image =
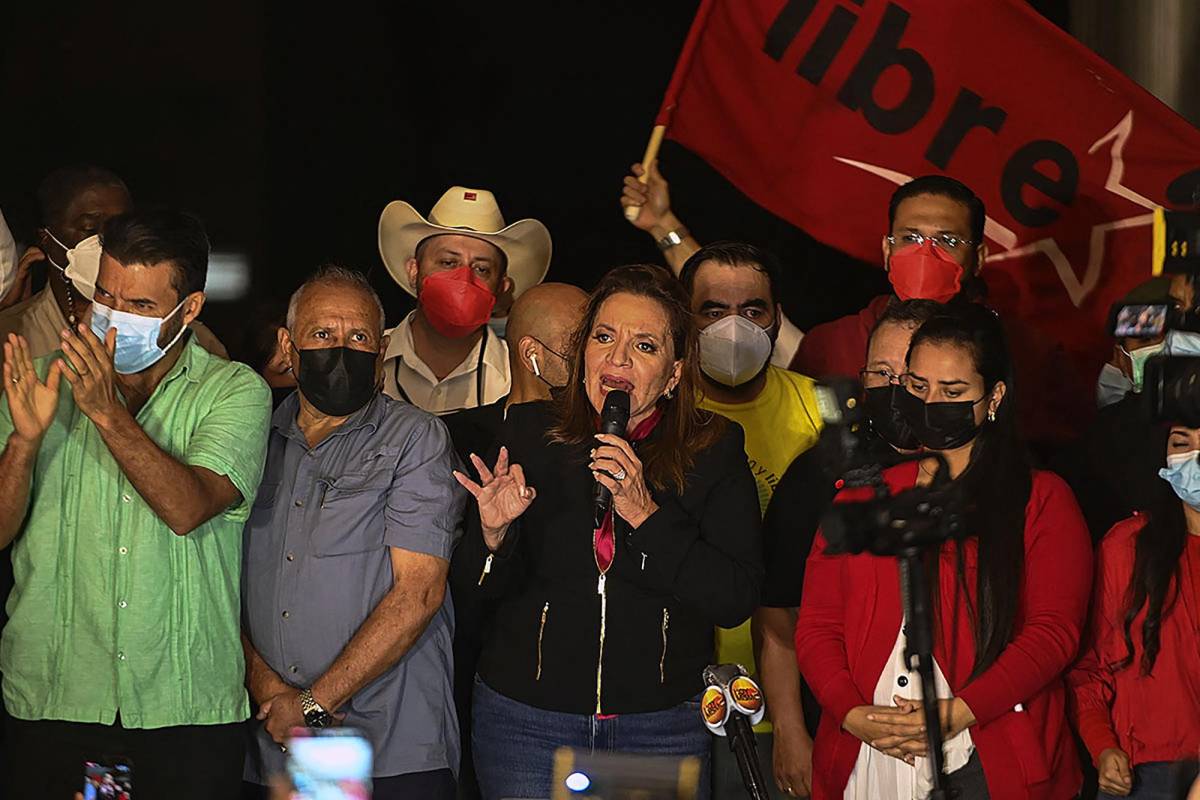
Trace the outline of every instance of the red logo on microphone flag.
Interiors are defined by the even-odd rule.
[[[729,710],[724,691],[718,686],[708,686],[703,694],[701,707],[704,720],[709,727],[722,727],[728,717]]]
[[[971,187],[986,203],[988,302],[1004,315],[1026,395],[1035,394],[1043,418],[1035,427],[1062,433],[1087,417],[1078,412],[1093,404],[1096,372],[1112,346],[1104,326],[1109,307],[1129,289],[1150,277],[1151,215],[1154,206],[1189,207],[1200,178],[1200,131],[1019,0],[977,0],[966,4],[931,0],[864,0],[853,5],[830,0],[704,0],[696,17],[657,119],[672,138],[704,158],[751,199],[817,238],[865,261],[878,262],[890,193],[910,178],[931,173],[949,174]]]

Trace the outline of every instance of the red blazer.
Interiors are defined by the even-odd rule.
[[[1091,545],[1086,525],[1066,484],[1053,473],[1035,471],[1026,516],[1024,589],[1012,640],[992,666],[968,684],[975,655],[971,625],[957,589],[954,542],[943,545],[939,570],[941,606],[934,654],[953,692],[967,703],[978,721],[970,729],[992,797],[1013,800],[1020,798],[1073,798],[1081,786],[1081,774],[1074,744],[1066,722],[1064,672],[1075,658],[1085,622],[1091,578]],[[847,713],[856,706],[872,704],[876,684],[894,645],[902,617],[896,560],[872,555],[825,555],[825,538],[818,533],[808,562],[795,639],[799,665],[823,709],[813,756],[813,800],[841,799],[862,743],[840,727]],[[891,469],[884,475],[894,493],[915,483],[916,462]],[[977,541],[971,538],[962,544],[969,592],[974,595]]]
[[[1135,648],[1134,663],[1124,668],[1116,667],[1126,656],[1123,628],[1126,593],[1133,571],[1136,541],[1146,520],[1136,515],[1115,525],[1102,541],[1096,557],[1096,578],[1088,640],[1077,664],[1068,675],[1075,724],[1094,760],[1106,748],[1118,747],[1129,756],[1133,764],[1194,758],[1200,749],[1200,649],[1197,633],[1200,617],[1195,579],[1200,540],[1190,537],[1181,568],[1182,590],[1175,596],[1176,602],[1160,623],[1160,650],[1149,678],[1141,671],[1143,607],[1130,629]],[[1171,586],[1168,603],[1177,587]]]

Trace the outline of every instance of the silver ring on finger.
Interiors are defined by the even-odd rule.
[[[627,477],[627,473],[623,468],[616,473],[613,474],[613,478],[618,481],[623,481]]]

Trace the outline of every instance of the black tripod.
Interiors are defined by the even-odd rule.
[[[949,796],[945,785],[943,741],[939,702],[937,698],[933,654],[933,625],[928,578],[923,559],[924,547],[911,545],[905,547],[897,554],[901,583],[901,590],[906,620],[906,637],[905,658],[907,667],[919,673],[928,745],[928,757],[932,771],[933,786],[928,800],[946,800]]]

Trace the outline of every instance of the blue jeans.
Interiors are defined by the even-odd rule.
[[[477,777],[484,800],[500,800],[504,798],[548,798],[552,796],[553,762],[556,749],[565,746],[591,752],[601,751],[659,755],[694,756],[701,759],[701,784],[698,799],[709,800],[709,752],[711,736],[701,721],[699,698],[660,712],[621,715],[601,720],[591,715],[546,711],[515,701],[493,690],[477,677],[474,685],[472,742]]]
[[[1133,771],[1134,775],[1133,788],[1130,794],[1123,798],[1103,792],[1098,793],[1097,800],[1178,800],[1186,796],[1188,789],[1197,775],[1196,762],[1191,761],[1181,762],[1148,762],[1135,766]]]

